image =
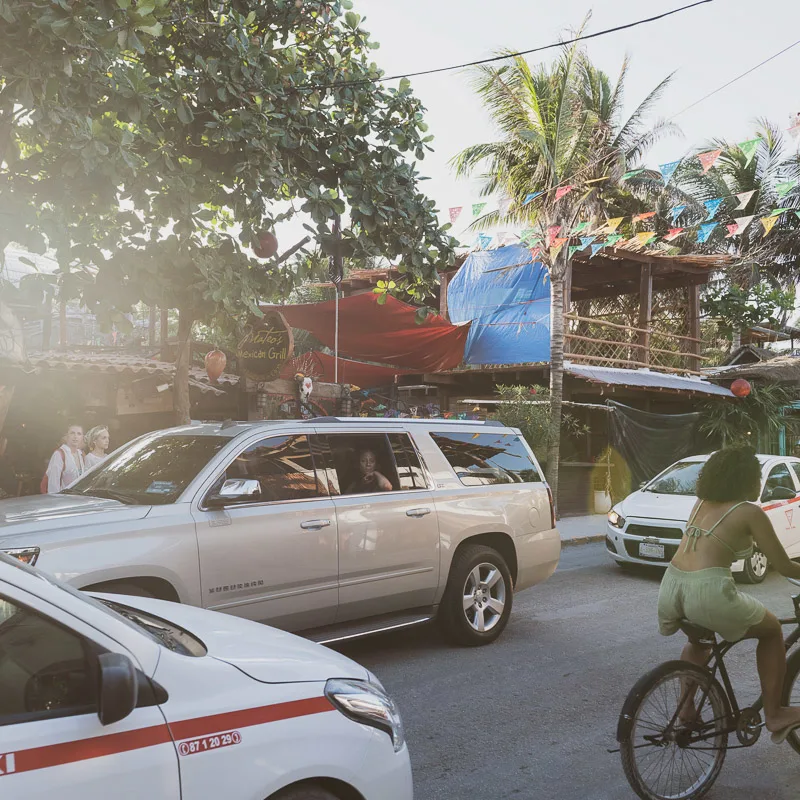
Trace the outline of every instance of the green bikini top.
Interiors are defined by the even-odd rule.
[[[752,544],[746,549],[738,552],[728,543],[716,535],[714,531],[730,514],[741,506],[746,505],[746,501],[738,503],[729,509],[709,530],[705,530],[694,524],[694,519],[705,501],[701,501],[695,509],[688,522],[685,532],[687,539],[686,543],[684,547],[684,553],[690,550],[696,550],[697,542],[702,536],[711,536],[730,551],[735,561],[751,557],[754,551],[754,545]]]

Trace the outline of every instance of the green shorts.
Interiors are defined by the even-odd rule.
[[[670,636],[680,630],[680,621],[685,619],[694,624],[714,631],[726,641],[733,642],[742,639],[750,628],[762,621],[766,613],[765,607],[752,596],[739,592],[729,568],[719,567],[690,571],[683,571],[670,564],[661,583],[658,601],[658,612],[659,628],[662,635]]]

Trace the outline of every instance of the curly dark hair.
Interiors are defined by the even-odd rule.
[[[754,449],[748,446],[725,447],[712,454],[703,467],[700,472],[697,484],[697,495],[699,499],[714,502],[754,501],[758,499],[761,482],[761,468]]]

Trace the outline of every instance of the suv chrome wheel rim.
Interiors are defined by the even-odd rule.
[[[495,564],[488,563],[481,563],[471,570],[465,583],[463,595],[463,607],[466,618],[469,624],[476,632],[488,632],[498,624],[502,616],[506,600],[506,585],[502,574]]]
[[[751,558],[750,561],[751,568],[756,577],[761,577],[766,574],[768,563],[768,559],[763,553],[756,551]]]

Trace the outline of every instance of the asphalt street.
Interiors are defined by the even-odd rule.
[[[517,595],[510,624],[499,641],[485,648],[457,649],[444,644],[433,627],[361,640],[339,649],[374,671],[401,705],[414,767],[416,800],[528,799],[545,800],[621,800],[635,797],[623,775],[619,754],[611,754],[617,718],[625,696],[638,677],[658,663],[678,656],[683,643],[679,637],[661,638],[656,627],[656,604],[660,571],[628,572],[610,562],[601,543],[563,549],[559,570],[546,583]],[[773,745],[765,735],[753,748],[731,750],[709,800],[794,800],[800,796],[800,757],[787,745]],[[728,662],[741,704],[751,703],[758,694],[753,643],[745,642],[732,651]],[[791,614],[790,584],[772,572],[761,586],[745,587],[780,616]]]

